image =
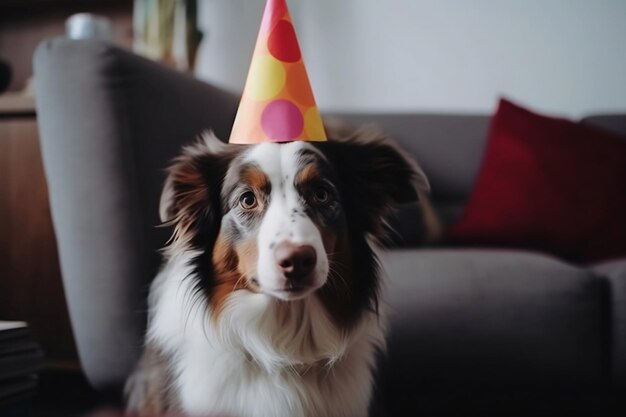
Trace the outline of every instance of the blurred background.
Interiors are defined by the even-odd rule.
[[[318,103],[325,110],[424,111],[486,112],[493,109],[498,95],[507,95],[540,109],[574,116],[601,111],[626,109],[626,50],[622,41],[626,36],[626,3],[619,0],[494,1],[490,0],[462,1],[399,0],[387,2],[363,0],[318,0],[289,3]],[[197,72],[200,77],[239,91],[246,75],[262,3],[244,0],[207,1],[200,12],[200,22],[208,36],[200,49]]]
[[[132,15],[133,5],[132,1],[119,0],[3,0],[0,3],[0,58],[7,62],[11,69],[12,76],[8,85],[8,91],[21,91],[28,87],[28,81],[32,75],[32,58],[35,48],[42,40],[52,37],[66,34],[66,20],[75,13],[86,12],[103,15],[112,22],[112,40],[117,44],[130,48],[132,44]]]
[[[390,2],[367,0],[291,1],[290,7],[318,103],[323,110],[430,111],[485,112],[493,109],[498,95],[504,94],[542,110],[573,116],[626,109],[626,51],[622,40],[626,38],[626,3],[620,0],[495,1],[491,0],[457,1],[397,0]],[[22,90],[32,73],[31,56],[40,40],[65,33],[65,21],[72,13],[89,12],[105,16],[111,23],[112,41],[124,47],[133,48],[133,2],[120,0],[1,0],[0,5],[0,57],[9,62],[14,74],[8,87],[10,91]],[[236,91],[241,90],[248,68],[264,2],[245,0],[197,0],[197,27],[203,34],[194,71],[198,77]]]
[[[577,119],[592,114],[626,114],[626,0],[473,0],[288,0],[315,97],[322,113],[366,113],[479,115],[484,118],[466,121],[482,135],[501,95],[539,111]],[[92,389],[84,377],[64,293],[39,138],[40,131],[33,78],[33,56],[38,45],[53,38],[96,39],[150,59],[167,68],[189,75],[237,95],[243,88],[265,1],[257,0],[0,0],[0,320],[27,322],[27,326],[0,340],[18,339],[25,343],[24,367],[12,369],[13,375],[39,374],[40,396],[34,407],[36,416],[79,415],[102,402],[103,394]],[[0,415],[29,415],[33,403],[17,400],[34,398],[32,380],[20,380],[20,387],[3,386],[2,346],[0,342]],[[472,151],[477,160],[469,171],[477,171],[483,145]],[[119,406],[119,392],[114,393],[104,399]],[[2,409],[2,398],[10,398],[11,409]],[[471,179],[461,179],[462,185],[469,189]],[[458,164],[453,160],[442,171]]]

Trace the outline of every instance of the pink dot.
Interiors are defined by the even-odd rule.
[[[297,138],[302,132],[304,125],[303,117],[298,108],[288,100],[280,99],[269,103],[264,110],[261,116],[261,125],[263,130],[268,137],[274,141],[278,142],[287,141]]]

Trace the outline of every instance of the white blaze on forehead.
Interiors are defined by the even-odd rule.
[[[269,201],[269,206],[265,209],[257,237],[258,257],[258,268],[257,273],[259,282],[263,288],[276,289],[283,286],[284,280],[275,263],[273,248],[280,242],[287,241],[297,244],[313,246],[317,254],[317,264],[314,272],[316,283],[321,286],[325,282],[328,271],[328,261],[324,248],[320,231],[310,218],[306,214],[297,190],[294,185],[294,180],[301,166],[300,157],[301,150],[308,149],[318,153],[313,146],[305,142],[297,141],[285,144],[266,143],[257,145],[246,154],[243,161],[256,164],[269,179],[271,186],[271,193]]]
[[[286,174],[290,176],[290,180],[292,181],[299,168],[299,158],[301,151],[306,150],[312,151],[324,157],[319,151],[309,143],[302,141],[297,141],[284,144],[272,143],[265,143],[257,145],[248,151],[244,158],[244,162],[256,163],[272,182],[273,186],[275,181],[279,181],[285,178]]]

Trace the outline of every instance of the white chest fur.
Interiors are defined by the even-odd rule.
[[[370,312],[364,313],[360,323],[348,332],[339,331],[315,296],[296,302],[282,302],[266,295],[240,291],[232,294],[218,320],[212,319],[210,309],[204,300],[195,298],[186,258],[180,257],[171,260],[154,282],[151,293],[151,315],[148,332],[149,340],[172,357],[176,393],[183,411],[195,415],[216,415],[237,417],[366,416],[372,391],[372,375],[376,350],[384,345],[383,320]]]

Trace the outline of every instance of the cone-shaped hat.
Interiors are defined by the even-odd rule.
[[[267,0],[262,22],[245,86],[230,138],[230,143],[251,144],[265,142],[284,142],[297,140],[316,141],[327,141],[320,114],[317,108],[306,70],[297,38],[285,0]]]

